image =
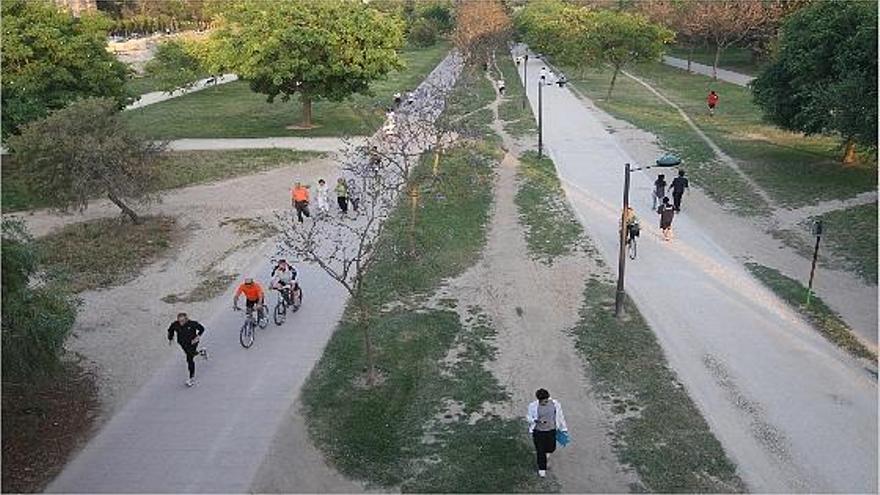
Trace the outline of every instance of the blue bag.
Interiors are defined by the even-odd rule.
[[[556,430],[556,439],[557,443],[564,447],[570,442],[570,438],[568,432],[560,430]]]

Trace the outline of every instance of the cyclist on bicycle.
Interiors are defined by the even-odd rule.
[[[624,217],[626,232],[626,244],[629,245],[633,239],[639,236],[640,230],[638,218],[632,206],[628,205]]]
[[[284,259],[280,259],[272,270],[270,286],[273,289],[279,290],[283,295],[287,304],[292,305],[292,294],[300,289],[296,280],[297,270]]]
[[[233,306],[234,310],[239,310],[238,301],[241,294],[245,294],[246,304],[246,308],[249,313],[256,307],[258,314],[258,319],[263,317],[263,307],[265,303],[265,299],[264,292],[259,283],[255,282],[253,278],[247,277],[244,281],[237,289],[234,296]]]

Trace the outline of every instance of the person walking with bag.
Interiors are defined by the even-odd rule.
[[[542,388],[536,391],[536,400],[529,404],[526,418],[529,426],[529,432],[532,436],[536,451],[538,476],[545,477],[548,463],[548,454],[555,452],[558,438],[564,446],[568,441],[568,431],[561,405],[557,400],[551,398],[549,392]]]
[[[657,212],[660,216],[660,226],[665,241],[670,241],[672,237],[672,224],[675,214],[675,209],[668,197],[664,197],[661,206],[657,208]]]

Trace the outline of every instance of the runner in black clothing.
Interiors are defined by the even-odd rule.
[[[672,180],[671,186],[673,198],[674,209],[676,212],[680,212],[681,202],[682,197],[685,191],[689,186],[689,182],[685,175],[685,170],[679,170],[678,175],[679,176]]]
[[[206,359],[208,357],[206,349],[198,349],[200,337],[205,331],[205,327],[193,320],[189,320],[186,313],[179,313],[176,320],[168,327],[168,336],[169,346],[173,341],[175,333],[177,334],[177,342],[186,354],[186,359],[189,373],[189,377],[185,383],[191,387],[194,383],[195,369],[194,356],[199,355]]]

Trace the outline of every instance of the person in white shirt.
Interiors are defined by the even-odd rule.
[[[329,213],[329,189],[324,179],[319,179],[317,188],[316,193],[317,207],[319,214],[325,214]]]
[[[568,431],[561,405],[557,400],[550,398],[549,392],[542,388],[535,391],[537,400],[530,403],[526,417],[536,450],[538,473],[540,477],[546,477],[548,454],[555,452],[557,441],[557,430],[564,432]]]

